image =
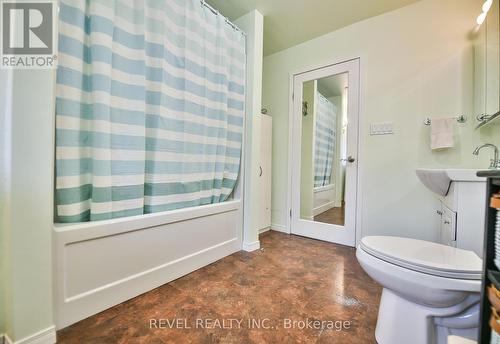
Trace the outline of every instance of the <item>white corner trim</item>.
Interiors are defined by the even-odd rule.
[[[56,332],[55,325],[47,328],[15,342],[11,340],[7,334],[3,334],[4,342],[6,344],[56,344]]]
[[[12,340],[11,340],[7,334],[1,334],[0,337],[0,342],[1,340],[3,344],[13,344]]]
[[[290,234],[288,230],[287,229],[286,225],[276,224],[271,224],[271,230],[288,234]]]
[[[251,242],[243,242],[242,247],[243,250],[249,252],[251,252],[260,249],[260,242],[258,239],[257,241]]]

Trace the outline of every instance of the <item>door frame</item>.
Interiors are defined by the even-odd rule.
[[[309,68],[305,68],[289,74],[288,127],[289,125],[288,140],[288,160],[287,173],[286,212],[286,227],[284,232],[291,234],[292,214],[292,193],[293,153],[293,135],[295,123],[294,122],[294,78],[300,74],[309,72],[349,62],[356,61],[358,68],[358,92],[357,115],[357,162],[356,166],[357,172],[355,196],[356,194],[354,227],[355,235],[355,245],[356,247],[361,239],[362,217],[362,181],[361,174],[363,164],[362,143],[364,141],[361,136],[361,128],[364,122],[362,115],[362,103],[363,85],[362,81],[364,77],[362,65],[362,56],[342,59],[332,63],[324,65],[317,65]]]

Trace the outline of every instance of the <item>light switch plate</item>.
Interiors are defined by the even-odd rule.
[[[370,126],[370,135],[385,135],[394,134],[393,123],[391,122],[383,122],[379,123],[372,123]]]

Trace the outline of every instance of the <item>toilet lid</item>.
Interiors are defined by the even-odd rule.
[[[369,236],[362,238],[360,246],[364,251],[378,258],[409,269],[438,276],[452,278],[481,280],[482,275],[482,260],[472,251],[465,250],[431,242],[414,239],[388,236]]]

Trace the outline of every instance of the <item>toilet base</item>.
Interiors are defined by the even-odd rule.
[[[479,314],[478,309],[479,296],[475,295],[470,296],[460,303],[451,307],[441,308],[434,308],[421,305],[414,303],[403,298],[388,289],[384,288],[382,293],[375,335],[376,339],[379,344],[441,344],[443,333],[451,334],[455,333],[454,328],[459,332],[466,332],[471,336],[477,336],[479,318],[474,316]],[[439,331],[441,335],[438,335],[436,323],[439,323]]]

